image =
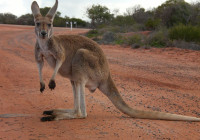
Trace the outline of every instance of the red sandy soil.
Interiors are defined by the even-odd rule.
[[[118,111],[107,98],[98,90],[94,93],[90,93],[86,89],[86,97],[88,117],[85,119],[67,120],[48,122],[39,122],[43,111],[58,108],[73,108],[73,102],[72,89],[69,80],[58,75],[56,79],[57,87],[52,91],[47,89],[41,94],[39,90],[39,79],[37,67],[34,58],[34,47],[35,41],[34,28],[30,26],[16,26],[0,25],[0,114],[29,114],[30,116],[24,117],[0,118],[0,140],[45,140],[49,139],[56,140],[74,140],[78,139],[89,140],[99,139],[128,140],[130,139],[135,140],[139,139],[144,140],[149,140],[153,139],[164,140],[174,139],[183,140],[200,140],[200,122],[191,122],[169,121],[136,119],[131,118]],[[124,48],[116,46],[101,45],[109,61],[112,76],[125,101],[132,107],[145,110],[153,110],[173,113],[198,117],[200,117],[200,51],[183,50],[175,48],[157,49],[139,49],[135,50],[128,48]],[[71,31],[65,28],[55,28],[55,34],[79,34],[88,31],[75,29]],[[50,68],[46,62],[43,72],[45,83],[47,85],[53,71]]]

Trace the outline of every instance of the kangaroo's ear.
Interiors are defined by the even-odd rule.
[[[41,16],[40,9],[36,1],[34,1],[31,6],[32,12],[32,13],[34,17],[35,18],[39,16]]]
[[[58,5],[58,0],[56,0],[55,4],[54,5],[49,11],[46,16],[47,17],[51,19],[53,21],[55,15]]]

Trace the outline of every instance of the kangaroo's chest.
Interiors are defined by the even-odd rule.
[[[55,68],[56,62],[56,60],[50,51],[41,51],[41,53],[49,65],[53,68]]]
[[[38,39],[38,41],[40,48],[40,52],[41,54],[45,59],[49,65],[53,68],[55,68],[56,62],[56,60],[54,56],[53,57],[53,53],[49,50],[48,44],[47,46],[47,41],[45,40]]]

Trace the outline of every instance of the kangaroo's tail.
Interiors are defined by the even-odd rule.
[[[122,98],[117,89],[111,77],[109,76],[107,81],[102,84],[99,88],[111,101],[115,106],[118,109],[125,114],[126,114],[131,117],[145,119],[150,119],[165,120],[182,121],[200,121],[200,118],[193,117],[181,115],[167,113],[154,111],[147,111],[137,110],[132,108],[128,106]]]

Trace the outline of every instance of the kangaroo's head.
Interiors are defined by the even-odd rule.
[[[40,12],[39,6],[38,5],[36,1],[33,2],[31,6],[32,12],[34,17],[35,27],[35,32],[37,37],[41,39],[47,39],[51,37],[52,33],[53,22],[54,18],[58,5],[58,0],[56,0],[55,4],[54,5],[49,11],[46,16],[43,17]]]

